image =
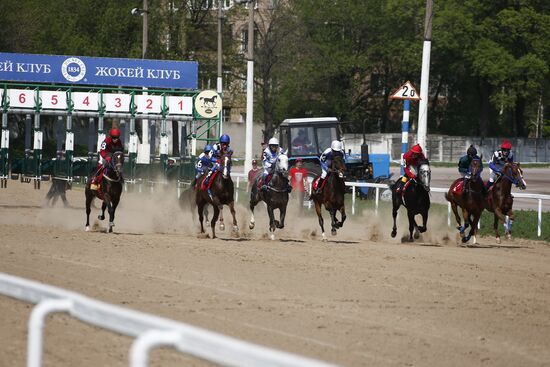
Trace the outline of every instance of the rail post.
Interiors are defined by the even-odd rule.
[[[8,114],[9,104],[7,94],[7,90],[5,86],[4,86],[2,94],[0,101],[2,110],[1,134],[0,147],[0,188],[7,188],[8,175],[9,167],[8,163],[9,161],[9,139],[8,118]]]
[[[356,214],[355,213],[355,208],[356,192],[356,187],[354,184],[352,187],[352,215]]]
[[[537,232],[537,236],[540,237],[541,235],[542,214],[542,199],[538,199],[538,219]]]
[[[34,176],[33,180],[35,189],[40,189],[40,184],[42,168],[41,164],[42,156],[43,138],[43,134],[40,127],[40,118],[41,104],[42,106],[38,87],[35,90],[35,103],[34,126],[33,130],[34,132],[33,149],[34,171],[33,169]]]

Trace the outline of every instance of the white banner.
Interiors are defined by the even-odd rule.
[[[74,104],[74,110],[91,111],[97,111],[99,106],[99,95],[96,93],[77,92],[73,92],[71,95],[72,100]]]
[[[74,151],[74,133],[72,132],[67,132],[66,135],[65,150],[68,151]]]
[[[40,96],[43,109],[58,109],[67,110],[67,100],[65,91],[40,91]]]
[[[158,114],[161,112],[162,104],[162,96],[142,95],[135,95],[135,101],[137,108],[137,112],[147,114],[151,113]]]
[[[103,95],[103,101],[105,105],[106,111],[113,112],[130,112],[130,108],[131,96],[124,94],[107,93]]]
[[[34,101],[35,94],[35,90],[14,89],[10,89],[8,92],[10,103],[10,107],[19,108],[35,108],[35,99]]]
[[[33,145],[33,149],[37,150],[41,150],[43,145],[43,135],[42,131],[34,131],[34,138]]]
[[[193,111],[193,97],[171,96],[167,97],[168,101],[169,110],[169,114],[175,114],[192,115]]]

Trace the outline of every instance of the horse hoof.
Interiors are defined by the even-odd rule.
[[[512,239],[512,235],[511,234],[507,234],[506,236],[507,240],[511,240]]]
[[[470,240],[470,236],[466,236],[462,237],[462,243],[466,243]]]
[[[414,234],[414,239],[418,239],[420,238],[420,234],[419,231],[415,231]]]
[[[477,239],[475,235],[473,238],[473,245],[478,245]]]
[[[110,226],[108,230],[108,233],[112,233],[113,231],[113,227]]]
[[[98,219],[100,220],[104,220],[105,218],[106,217],[102,215],[98,215]]]
[[[208,220],[206,220],[205,223],[206,226],[209,226],[210,225],[210,221]]]
[[[421,226],[423,227],[419,227],[418,229],[420,233],[423,233],[427,231],[427,227]]]
[[[322,241],[325,242],[327,241],[327,238],[324,232],[322,234]]]
[[[412,243],[413,241],[414,243],[414,238],[413,237],[409,237],[409,240],[408,241]]]
[[[270,234],[270,238],[272,241],[275,240],[275,236],[272,232],[272,234]]]
[[[222,222],[219,227],[220,232],[221,231],[224,231],[225,230],[225,226]]]
[[[501,243],[501,241],[500,237],[496,237],[496,243],[499,244]]]
[[[396,237],[397,231],[395,230],[394,229],[391,233],[391,237],[394,238]]]
[[[250,230],[254,229],[255,225],[256,224],[251,222],[249,225],[249,229],[252,229]]]
[[[234,233],[238,233],[239,228],[237,227],[239,226],[234,226],[233,225],[232,230]]]
[[[85,229],[86,232],[89,232],[90,230],[90,226],[86,226]]]
[[[337,234],[337,231],[334,229],[331,230],[331,235],[334,236]]]

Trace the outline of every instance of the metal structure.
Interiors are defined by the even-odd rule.
[[[77,176],[87,176],[94,156],[106,135],[105,118],[129,119],[128,165],[125,165],[128,183],[134,183],[146,173],[149,180],[160,172],[166,179],[178,176],[179,181],[192,176],[192,162],[197,140],[213,140],[210,136],[212,130],[219,129],[220,115],[210,118],[205,118],[198,114],[195,108],[195,98],[200,92],[196,90],[161,90],[149,89],[145,95],[141,89],[123,88],[97,88],[86,86],[58,86],[17,83],[2,83],[0,89],[2,120],[2,135],[0,155],[0,179],[1,187],[6,187],[9,174],[19,174],[22,180],[33,181],[36,188],[40,188],[43,173],[71,181]],[[42,156],[43,138],[41,119],[43,115],[57,115],[65,118],[65,150],[61,150],[58,141],[58,151],[56,160],[44,160]],[[153,159],[148,158],[143,164],[138,164],[138,137],[135,127],[136,119],[161,120],[158,163],[152,146]],[[75,161],[82,167],[81,160],[75,160],[74,153],[75,139],[73,129],[73,121],[74,117],[88,117],[90,126],[97,120],[97,149],[93,152],[93,143],[88,142],[88,156],[84,161],[87,169],[75,170]],[[29,138],[27,143],[24,157],[9,157],[9,137],[8,114],[23,114],[27,116],[26,133]],[[180,134],[180,148],[179,167],[175,162],[179,160],[169,158],[167,124],[170,120],[181,121],[183,126]],[[30,146],[30,116],[34,116],[32,150]],[[96,133],[90,127],[89,133]]]

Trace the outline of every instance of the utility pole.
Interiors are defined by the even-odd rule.
[[[432,30],[433,8],[433,0],[427,0],[426,5],[424,40],[423,48],[422,67],[421,78],[420,95],[421,99],[419,105],[419,115],[417,135],[417,141],[426,152],[427,119],[428,105],[429,77]]]
[[[218,54],[217,73],[217,94],[221,94],[223,90],[222,60],[222,33],[223,11],[222,12],[223,4],[223,0],[219,0],[218,9],[218,45],[217,50]]]
[[[251,169],[252,153],[253,123],[253,114],[254,70],[254,0],[250,0],[248,3],[249,9],[248,40],[248,50],[247,54],[248,58],[247,63],[247,87],[246,110],[246,130],[245,153],[244,172],[246,173]]]

